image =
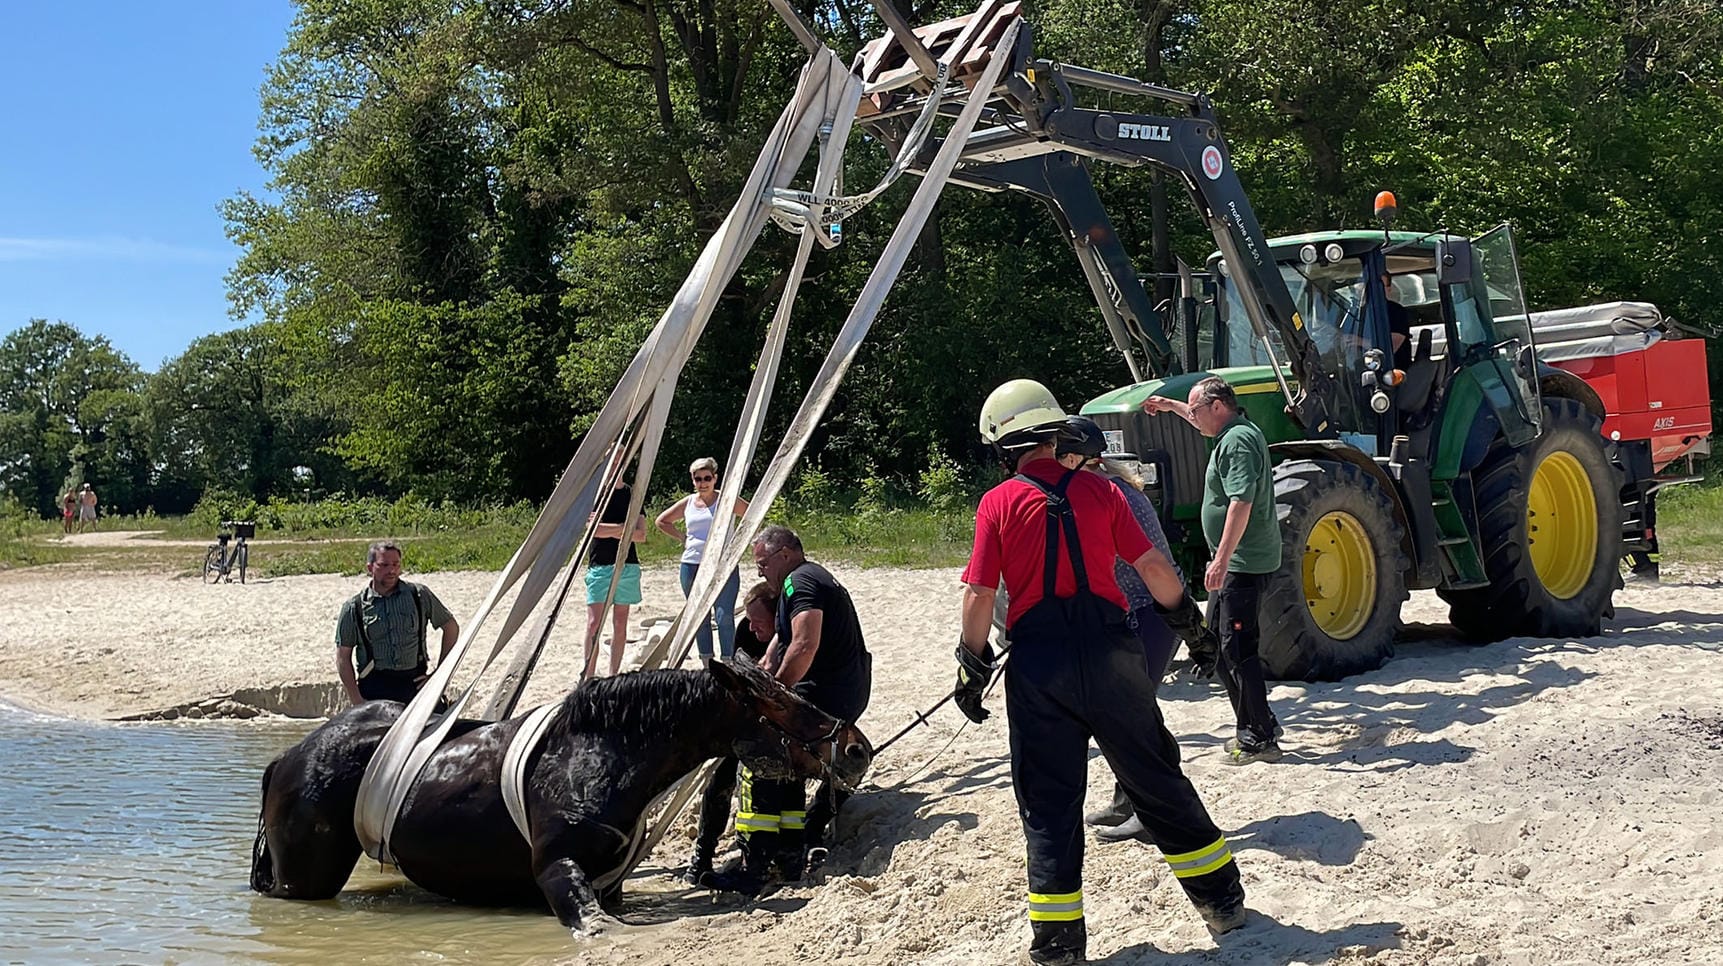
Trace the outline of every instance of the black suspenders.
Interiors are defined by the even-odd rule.
[[[1046,544],[1043,573],[1043,600],[1051,600],[1055,598],[1059,545],[1059,534],[1062,526],[1078,593],[1088,593],[1089,587],[1074,512],[1066,496],[1066,491],[1071,480],[1079,470],[1068,470],[1058,483],[1052,486],[1028,474],[1018,473],[1015,479],[1031,484],[1046,496]]]

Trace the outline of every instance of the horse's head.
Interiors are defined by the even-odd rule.
[[[853,789],[872,761],[872,747],[857,726],[832,717],[784,686],[748,659],[712,662],[709,669],[716,680],[733,695],[752,720],[735,742],[734,750],[740,760],[763,779],[782,780],[828,776],[846,788]]]

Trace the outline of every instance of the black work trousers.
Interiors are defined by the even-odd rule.
[[[357,681],[359,693],[366,701],[389,700],[407,703],[413,699],[422,686],[418,679],[426,673],[423,669],[409,670],[393,670],[375,669]]]
[[[1148,668],[1148,679],[1152,686],[1150,693],[1151,697],[1158,695],[1158,688],[1165,678],[1173,653],[1179,642],[1151,605],[1132,611],[1128,620],[1143,648]],[[1122,815],[1129,814],[1124,810],[1130,807],[1129,795],[1121,783],[1115,782],[1112,810]]]
[[[703,792],[699,812],[695,851],[697,857],[709,863],[714,855],[723,832],[729,825],[733,796],[736,790],[739,762],[735,756],[728,756],[718,761]]]
[[[1157,684],[1140,641],[1111,606],[1083,592],[1076,597],[1039,602],[1011,627],[1013,646],[1005,675],[1013,780],[1027,843],[1031,922],[1066,922],[1082,919],[1083,801],[1087,783],[1087,745],[1092,736],[1129,797],[1151,840],[1160,848],[1188,897],[1200,907],[1227,909],[1243,901],[1243,889],[1228,844],[1180,767],[1178,745],[1164,724],[1154,696]]]
[[[1258,748],[1275,740],[1277,721],[1268,704],[1265,679],[1260,652],[1259,602],[1262,590],[1270,576],[1266,574],[1248,574],[1228,571],[1220,590],[1210,594],[1208,621],[1218,638],[1220,646],[1219,672],[1235,714],[1237,741],[1246,748]]]

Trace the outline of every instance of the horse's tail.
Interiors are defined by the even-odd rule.
[[[250,877],[250,886],[254,891],[265,894],[273,893],[276,883],[272,859],[264,826],[264,815],[267,808],[271,776],[277,762],[272,761],[266,768],[262,780],[262,791],[257,833],[254,844]]]

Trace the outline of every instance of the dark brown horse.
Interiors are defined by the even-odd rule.
[[[498,783],[505,751],[523,718],[496,723],[460,722],[427,763],[392,829],[390,848],[402,873],[420,886],[461,902],[489,905],[547,904],[563,924],[578,933],[602,926],[621,889],[621,872],[651,801],[707,759],[734,754],[758,774],[788,779],[828,776],[845,785],[855,784],[871,762],[871,748],[858,728],[823,714],[749,662],[714,662],[709,671],[655,670],[586,681],[565,698],[542,743],[527,761],[525,796],[531,843],[524,840],[509,815]],[[362,850],[352,820],[363,771],[403,704],[378,700],[341,712],[271,763],[263,776],[263,802],[251,876],[254,891],[291,899],[328,899],[343,889]]]

